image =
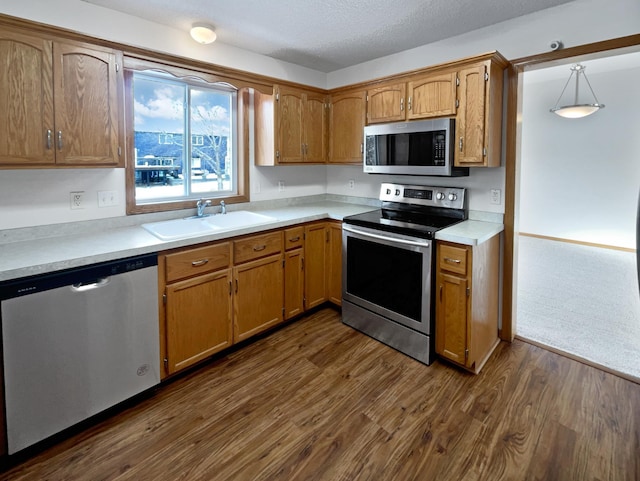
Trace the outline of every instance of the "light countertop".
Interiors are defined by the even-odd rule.
[[[376,206],[332,201],[321,201],[312,203],[265,209],[250,209],[256,212],[276,218],[275,222],[171,241],[160,240],[138,225],[120,226],[107,226],[101,229],[90,229],[86,232],[76,230],[49,237],[35,237],[0,244],[0,281],[4,281],[107,261],[156,252],[270,230],[323,219],[342,220],[344,217],[376,209]],[[468,220],[437,232],[436,239],[472,245],[481,243],[503,230],[503,224],[472,220]]]
[[[435,239],[473,246],[482,243],[503,231],[505,226],[500,223],[488,222],[476,220],[467,220],[436,232]]]

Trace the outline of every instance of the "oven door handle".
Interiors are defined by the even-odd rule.
[[[343,224],[343,230],[356,234],[381,240],[385,241],[414,246],[423,247],[429,247],[429,242],[410,241],[410,240],[396,238],[362,231],[351,227],[347,225]]]

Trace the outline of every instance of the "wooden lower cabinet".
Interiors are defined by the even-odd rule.
[[[284,303],[282,254],[277,254],[234,267],[234,342],[239,342],[278,324],[283,321],[283,307]]]
[[[284,230],[285,253],[284,264],[284,319],[288,320],[304,312],[304,227],[299,226]]]
[[[319,222],[305,226],[305,308],[310,309],[322,304],[328,300],[327,289],[327,253],[329,237],[326,222]]]
[[[479,372],[499,342],[498,333],[499,269],[500,237],[497,235],[474,247],[441,241],[437,243],[436,292],[436,352],[442,357],[462,367],[475,373]]]
[[[198,362],[227,347],[232,344],[231,301],[231,245],[228,241],[216,244],[203,246],[161,254],[159,258],[159,267],[163,308],[161,308],[161,331],[165,332],[163,350],[164,375],[170,375]]]
[[[262,332],[327,301],[341,305],[342,252],[341,247],[341,222],[321,221],[289,228],[161,253],[159,257],[160,297],[160,326],[163,342],[161,349],[164,368],[163,377],[169,376],[198,362],[232,345]]]
[[[168,374],[174,373],[214,354],[232,344],[231,304],[230,288],[231,276],[230,269],[220,271],[167,285],[166,292],[167,356],[167,368]]]
[[[335,221],[324,221],[305,226],[305,308],[310,309],[328,301],[341,306],[342,286],[342,223]]]

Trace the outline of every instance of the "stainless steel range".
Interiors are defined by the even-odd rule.
[[[435,232],[466,219],[465,188],[459,188],[383,183],[380,191],[381,209],[343,218],[343,289],[342,318],[344,323],[426,364],[430,364],[434,357],[434,317],[433,286],[435,249],[433,245]]]

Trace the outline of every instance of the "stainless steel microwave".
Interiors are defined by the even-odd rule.
[[[376,174],[420,175],[431,176],[469,176],[469,167],[454,167],[454,146],[455,120],[451,118],[369,125],[364,128],[365,145],[364,154],[364,172]]]

